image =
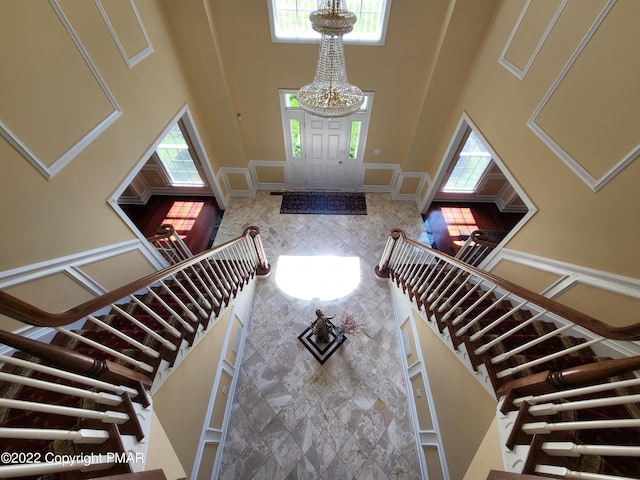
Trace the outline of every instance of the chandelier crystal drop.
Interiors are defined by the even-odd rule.
[[[364,100],[364,95],[361,89],[349,83],[347,79],[342,38],[344,34],[351,32],[356,21],[356,17],[352,12],[348,11],[344,1],[338,0],[322,0],[319,9],[309,15],[313,29],[321,34],[317,67],[313,82],[300,88],[297,97],[300,107],[307,112],[316,116],[332,118],[348,116],[358,111]]]

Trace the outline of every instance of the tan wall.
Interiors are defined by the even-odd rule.
[[[213,444],[205,444],[203,451],[203,460],[199,467],[198,474],[198,480],[208,480],[212,478],[213,470],[214,465],[216,456],[219,448],[218,444]]]
[[[498,431],[498,423],[495,418],[489,428],[472,462],[464,476],[463,480],[475,480],[488,478],[487,477],[490,470],[504,470],[504,463],[503,463],[500,443]]]
[[[58,272],[3,289],[6,293],[48,312],[59,313],[67,310],[94,297],[91,293],[64,272]],[[0,330],[12,331],[25,326],[25,324],[7,317],[0,315]]]
[[[205,336],[191,352],[156,393],[153,397],[154,410],[163,426],[182,464],[189,475],[193,466],[203,426],[206,420],[206,414],[214,383],[218,360],[221,356],[224,338],[230,315],[229,308],[207,332]]]
[[[449,119],[449,126],[428,168],[434,175],[463,111],[467,113],[539,210],[530,222],[509,242],[509,248],[575,264],[638,278],[640,274],[640,264],[633,239],[640,233],[640,222],[624,220],[636,218],[640,195],[637,185],[640,180],[640,163],[635,161],[598,192],[594,192],[551,151],[532,130],[527,123],[593,23],[606,1],[568,2],[524,80],[519,79],[497,62],[524,5],[523,1],[502,1],[456,109]],[[640,105],[640,92],[630,80],[638,75],[637,44],[629,20],[640,15],[638,2],[621,1],[616,3],[541,112],[539,122],[593,174],[599,175],[639,142],[640,120],[634,112]],[[537,8],[527,20],[526,35],[517,48],[520,52],[524,41],[531,52],[536,46],[530,38],[533,23],[548,24],[549,14]]]
[[[172,480],[183,479],[187,477],[186,473],[160,421],[154,411],[149,438],[149,444],[145,461],[145,470],[162,469],[167,479]]]
[[[285,165],[284,162],[282,166],[264,166],[256,167],[255,170],[258,183],[285,183],[285,173],[284,169]]]
[[[615,284],[603,283],[596,277],[586,278],[571,271],[563,272],[559,271],[551,272],[535,266],[524,265],[513,261],[501,260],[490,272],[517,283],[537,293],[543,293],[549,289],[553,290],[553,299],[577,310],[585,312],[597,319],[616,327],[632,325],[638,322],[638,312],[640,308],[640,299],[615,291]]]
[[[133,281],[153,272],[155,270],[146,258],[142,255],[140,251],[136,250],[81,266],[80,270],[86,274],[104,288],[109,291]]]
[[[486,434],[488,428],[495,417],[496,403],[484,389],[426,323],[417,317],[416,324],[421,348],[423,352],[427,374],[437,414],[439,426],[451,478],[462,478],[473,459]]]
[[[6,139],[0,138],[0,196],[0,217],[5,225],[0,256],[0,271],[131,239],[133,235],[105,202],[189,98],[187,86],[181,72],[181,66],[166,28],[164,14],[156,1],[150,0],[136,2],[154,52],[129,70],[95,3],[58,0],[61,9],[122,113],[118,118],[50,180],[46,180]],[[0,38],[5,66],[0,74],[3,86],[0,103],[3,121],[48,167],[92,128],[114,111],[104,90],[89,68],[49,2],[30,2],[10,1],[5,5],[0,22]],[[137,49],[139,37],[122,34],[125,49]],[[109,11],[117,10],[129,8],[129,2],[108,3]],[[121,32],[125,22],[115,20]]]
[[[367,169],[365,172],[363,181],[364,185],[381,186],[391,186],[392,181],[393,177],[393,170],[389,169]]]
[[[300,87],[313,79],[317,58],[317,44],[273,43],[271,39],[266,2],[213,2],[198,0],[163,0],[194,89],[201,101],[198,107],[203,121],[211,127],[204,135],[220,166],[245,168],[249,160],[284,160],[285,156],[278,93],[278,89]],[[364,161],[372,163],[403,163],[412,142],[420,142],[420,149],[412,155],[412,167],[421,167],[423,144],[432,147],[435,134],[442,130],[441,114],[450,107],[460,86],[484,28],[483,22],[490,18],[496,0],[483,0],[481,7],[473,0],[435,0],[427,2],[415,0],[394,3],[385,46],[345,45],[348,79],[366,91],[376,92]],[[443,67],[443,61],[438,62],[439,38],[449,25],[454,27],[448,46],[453,55],[446,63],[442,79],[428,86],[426,82],[435,69]],[[448,16],[450,5],[465,3],[474,11],[452,22]],[[422,111],[426,111],[429,118],[416,129]],[[457,75],[454,79],[442,80],[449,73]],[[211,88],[221,81],[225,82],[222,88]],[[437,109],[433,110],[430,102],[437,102]],[[406,171],[417,171],[421,168],[405,168]],[[374,148],[380,150],[380,155],[373,155]]]
[[[562,276],[550,272],[546,272],[533,267],[520,264],[505,260],[501,260],[490,272],[506,279],[517,283],[537,293],[541,294],[555,282],[559,280]]]
[[[444,476],[440,459],[438,452],[437,447],[431,446],[423,446],[423,450],[427,467],[428,479],[431,480],[444,480]]]
[[[604,290],[594,286],[576,283],[556,297],[556,300],[573,308],[579,309],[588,312],[592,316],[608,323],[611,325],[621,327],[638,323],[639,319],[638,313],[640,310],[640,300],[626,296],[617,293]]]

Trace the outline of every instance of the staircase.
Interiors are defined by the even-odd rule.
[[[4,452],[0,466],[0,478],[51,478],[78,479],[131,473],[142,470],[146,444],[142,441],[149,432],[149,426],[138,419],[149,417],[150,391],[160,372],[171,371],[180,355],[184,356],[193,344],[256,276],[268,274],[269,270],[257,227],[248,227],[240,237],[193,257],[182,249],[180,254],[169,252],[179,242],[168,229],[157,241],[170,266],[60,314],[45,312],[0,291],[0,313],[29,324],[52,328],[56,332],[49,345],[0,330],[0,342],[12,348],[12,354],[0,356],[0,451]]]
[[[615,329],[595,319],[478,269],[471,265],[408,239],[402,230],[392,230],[376,272],[379,277],[387,279],[408,298],[446,342],[465,359],[467,366],[499,400],[499,419],[508,433],[504,441],[505,467],[518,474],[528,474],[546,478],[578,478],[604,480],[640,478],[640,350],[634,341],[640,339],[640,325]]]

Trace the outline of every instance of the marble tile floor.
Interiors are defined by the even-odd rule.
[[[411,239],[425,236],[424,223],[413,201],[392,201],[390,194],[366,193],[368,215],[356,216],[332,215],[283,215],[279,213],[281,197],[260,191],[254,198],[233,198],[225,212],[216,240],[220,244],[236,236],[248,225],[259,225],[264,246],[273,270],[269,278],[258,281],[244,350],[242,355],[220,470],[220,479],[325,479],[338,480],[361,479],[421,479],[418,450],[403,371],[399,338],[387,284],[376,279],[374,271],[392,227],[401,227]],[[302,300],[290,297],[280,291],[274,280],[280,255],[328,255],[360,256],[361,283],[353,293],[334,301]],[[297,337],[315,318],[316,307],[338,319],[347,311],[355,314],[358,321],[365,324],[364,332],[349,336],[337,352],[322,365],[307,351]]]

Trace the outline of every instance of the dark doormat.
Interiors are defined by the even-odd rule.
[[[317,214],[340,215],[367,215],[365,193],[327,192],[284,192],[282,200],[280,214]]]

